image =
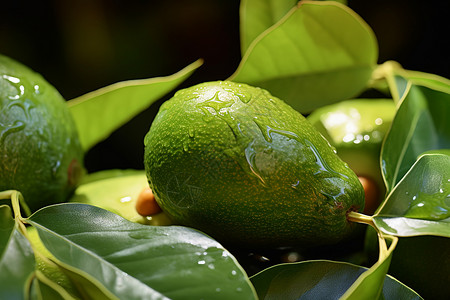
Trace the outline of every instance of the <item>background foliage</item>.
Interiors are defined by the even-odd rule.
[[[171,75],[199,58],[203,58],[207,62],[180,87],[185,87],[199,82],[226,78],[233,73],[240,60],[239,21],[239,0],[190,0],[158,1],[120,0],[110,1],[100,0],[64,1],[45,1],[33,2],[20,0],[3,2],[0,11],[0,53],[18,60],[40,73],[59,90],[67,100],[113,83],[124,80]],[[411,69],[435,74],[450,78],[450,63],[446,58],[449,52],[449,46],[441,36],[448,31],[446,1],[428,1],[425,6],[423,1],[415,0],[378,1],[350,0],[347,5],[361,16],[373,28],[379,43],[379,62],[394,60]],[[141,142],[163,98],[154,105],[88,153],[86,163],[89,170],[94,171],[109,168],[142,168],[143,148]]]

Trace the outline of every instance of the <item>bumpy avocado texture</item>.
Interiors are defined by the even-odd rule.
[[[177,92],[174,97],[163,104],[145,138],[145,165],[149,183],[161,208],[177,223],[199,229],[224,243],[255,247],[276,247],[298,245],[310,246],[335,243],[351,233],[355,224],[348,222],[346,218],[347,211],[364,209],[364,191],[356,175],[336,154],[333,148],[301,114],[265,90],[238,83],[220,81],[200,84]]]
[[[23,195],[26,203],[32,211],[49,204],[65,201],[75,188],[82,172],[83,154],[74,122],[65,101],[56,89],[41,76],[20,63],[10,58],[0,55],[0,190],[19,190]]]

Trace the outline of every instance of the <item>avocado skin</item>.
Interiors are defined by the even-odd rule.
[[[303,116],[285,103],[262,89],[228,81],[219,81],[200,84],[177,92],[174,97],[163,104],[144,140],[145,148],[144,162],[149,183],[160,206],[176,223],[196,228],[225,243],[251,247],[277,247],[298,245],[309,246],[334,243],[350,235],[356,225],[346,220],[348,210],[362,210],[364,205],[364,191],[356,175],[336,154],[331,146]]]
[[[40,75],[22,64],[6,56],[0,55],[0,190],[17,190],[21,192],[29,208],[33,211],[47,205],[66,201],[77,185],[83,172],[83,152],[78,138],[78,134],[73,120],[65,101],[58,91]]]

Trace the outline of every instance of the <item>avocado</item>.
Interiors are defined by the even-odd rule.
[[[356,225],[346,220],[347,212],[362,210],[364,205],[364,190],[355,173],[336,154],[332,147],[304,117],[284,102],[263,89],[229,81],[219,81],[199,84],[179,91],[162,105],[144,140],[145,147],[144,162],[148,181],[162,210],[176,223],[201,230],[224,244],[237,244],[243,247],[257,247],[310,246],[336,243],[351,234]]]
[[[77,185],[83,170],[83,153],[73,119],[63,98],[56,89],[41,76],[22,64],[6,56],[0,55],[0,190],[17,190],[21,192],[29,208],[33,211],[50,204],[66,201]]]

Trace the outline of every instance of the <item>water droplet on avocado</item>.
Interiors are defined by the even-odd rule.
[[[21,131],[26,126],[24,122],[17,120],[12,124],[10,125],[5,125],[1,123],[0,124],[0,143],[3,143],[4,139],[6,139],[7,136],[13,133]]]
[[[7,75],[3,75],[2,78],[8,81],[16,89],[16,93],[14,93],[8,96],[9,99],[14,100],[20,99],[24,94],[25,92],[25,86],[21,84],[21,80],[18,78],[11,76]]]
[[[194,138],[195,136],[195,129],[192,127],[191,126],[188,130],[188,133],[189,137]]]
[[[187,141],[184,141],[183,144],[183,151],[187,152],[189,150],[189,146]]]
[[[261,175],[256,165],[256,156],[257,152],[253,147],[255,141],[253,141],[253,142],[249,144],[245,150],[245,156],[248,168],[243,168],[249,175],[257,178],[261,184],[265,187],[267,187],[267,184]],[[247,171],[249,170],[250,172]]]
[[[320,193],[326,197],[326,198],[331,200],[331,202],[330,202],[334,209],[341,210],[345,208],[342,205],[341,201],[339,201],[339,197],[345,195],[345,188],[343,187],[339,187],[338,189],[331,191],[327,191],[321,190]]]
[[[300,180],[297,180],[295,183],[291,184],[291,186],[293,189],[297,189],[300,183]]]
[[[6,75],[2,75],[2,78],[9,81],[14,84],[20,83],[20,79],[15,77]]]
[[[316,148],[310,141],[306,140],[305,141],[305,142],[308,146],[314,155],[316,159],[316,165],[320,168],[313,174],[316,175],[322,174],[325,177],[341,177],[348,178],[347,176],[338,172],[337,172],[330,167],[320,154],[318,150]]]
[[[240,100],[242,102],[246,104],[250,102],[251,98],[252,98],[250,94],[244,92],[236,93],[238,92],[233,92]]]
[[[40,94],[41,93],[40,88],[40,86],[36,84],[34,86],[34,90],[35,94]]]
[[[227,115],[230,111],[230,107],[236,102],[233,98],[225,96],[220,97],[221,94],[220,91],[216,91],[213,97],[207,100],[197,104],[196,107],[202,110],[205,116],[209,117],[222,116]]]
[[[295,133],[288,131],[284,130],[276,129],[267,125],[267,120],[261,120],[256,117],[252,119],[256,125],[257,125],[264,137],[267,142],[271,143],[273,140],[273,133],[278,134],[286,137],[290,139],[294,139],[298,141],[299,141],[299,137]]]
[[[23,111],[25,119],[30,120],[31,116],[30,112],[33,107],[34,109],[35,105],[35,104],[28,99],[23,99],[25,100],[18,100],[12,101],[8,104],[6,108],[7,110],[11,110],[12,107],[17,107]]]

